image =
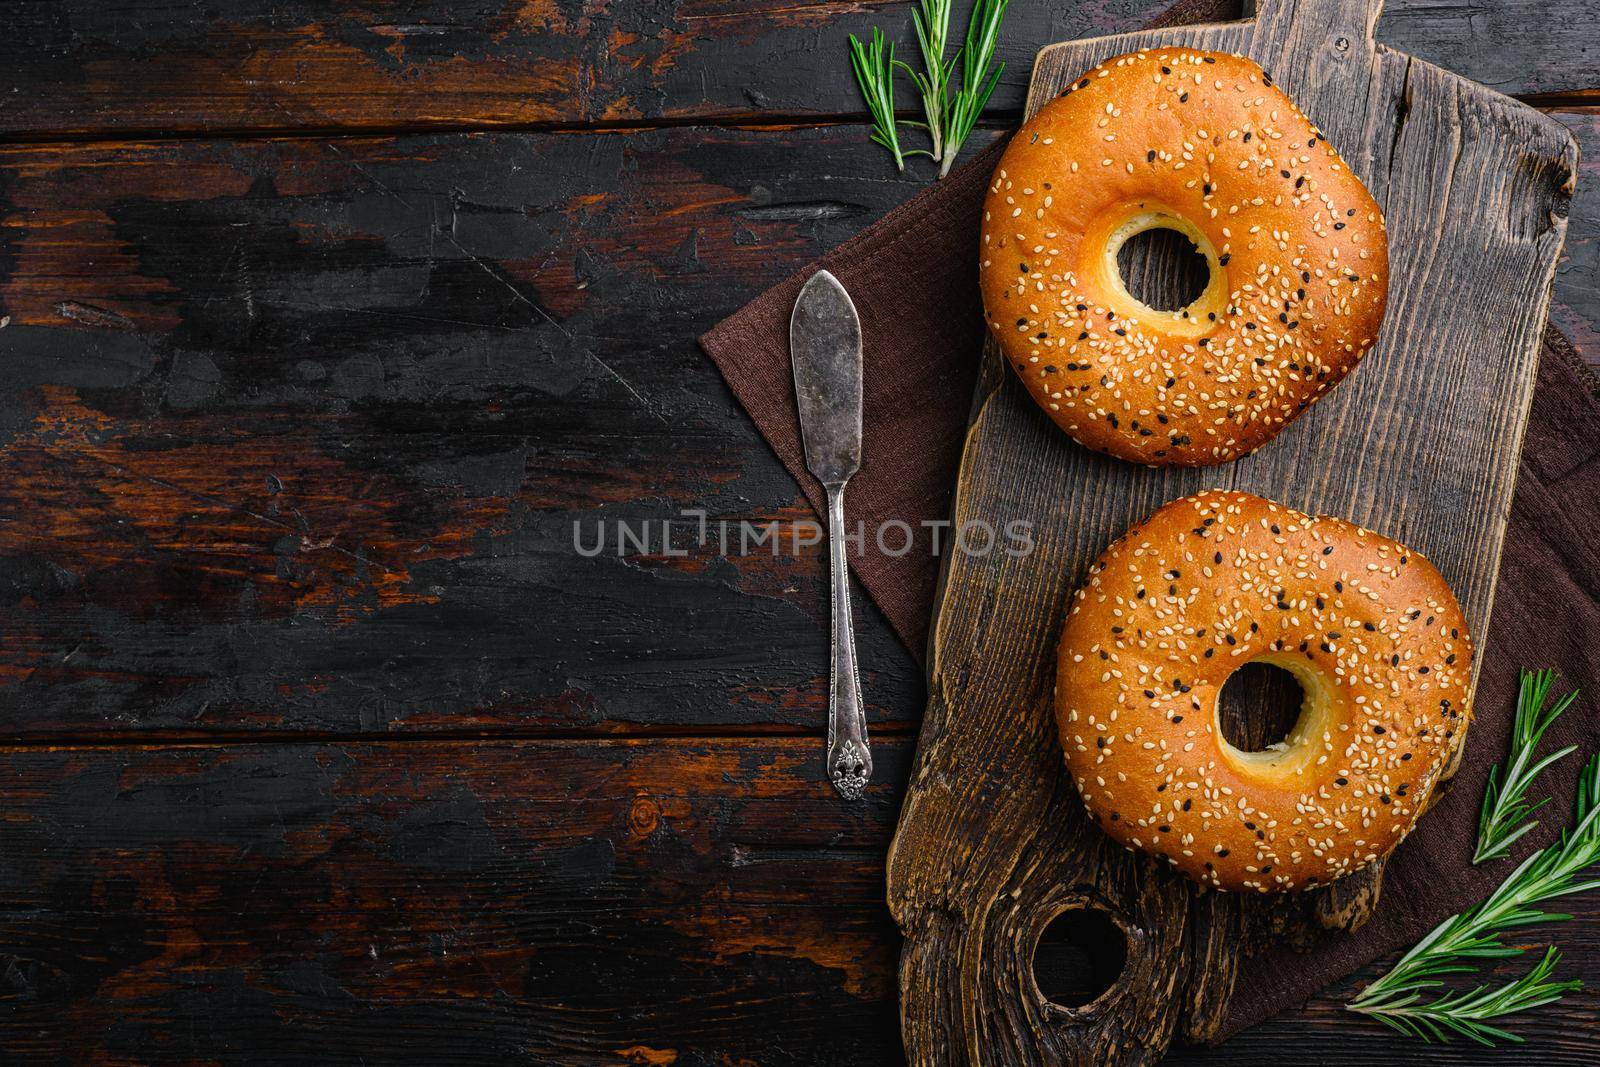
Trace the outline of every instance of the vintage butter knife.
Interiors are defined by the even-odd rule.
[[[807,467],[823,486],[827,493],[832,599],[832,659],[827,765],[834,786],[845,799],[859,799],[872,771],[856,658],[844,536],[843,495],[847,482],[860,466],[862,434],[862,334],[856,310],[844,287],[828,271],[819,271],[806,282],[793,309],[790,327],[791,357]]]

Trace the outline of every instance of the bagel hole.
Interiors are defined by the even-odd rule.
[[[1195,302],[1205,291],[1210,279],[1210,267],[1205,256],[1188,236],[1173,229],[1158,226],[1132,235],[1118,249],[1117,262],[1124,286],[1133,297],[1147,306],[1160,311],[1175,312]]]
[[[1128,949],[1126,935],[1106,912],[1092,907],[1076,907],[1060,913],[1047,925],[1036,944],[1033,961],[1034,981],[1041,994],[1057,1006],[1068,1009],[1079,1009],[1091,1003],[1112,987],[1125,969]]]
[[[1228,744],[1243,752],[1261,752],[1286,741],[1298,722],[1304,704],[1305,694],[1300,682],[1290,671],[1270,663],[1253,662],[1243,665],[1226,679],[1219,697],[1219,719],[1223,735]]]

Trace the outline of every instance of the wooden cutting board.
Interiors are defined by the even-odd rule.
[[[1047,47],[1037,57],[1029,114],[1078,76],[1109,57],[1146,47],[1179,46],[1246,54],[1259,62],[1317,124],[1385,207],[1392,259],[1389,304],[1380,343],[1348,379],[1261,451],[1232,465],[1203,469],[1146,469],[1087,452],[1048,423],[988,344],[959,476],[954,521],[1031,521],[1038,547],[1027,557],[950,555],[941,581],[930,648],[929,700],[914,771],[889,863],[888,902],[906,937],[901,967],[902,1031],[913,1064],[1149,1063],[1159,1058],[1174,1037],[1203,1042],[1220,1032],[1241,955],[1265,937],[1301,939],[1361,923],[1377,901],[1382,871],[1373,869],[1314,893],[1256,898],[1202,891],[1153,860],[1124,851],[1087,823],[1063,764],[1048,701],[1063,608],[1093,559],[1125,529],[1169,500],[1209,487],[1249,490],[1306,511],[1342,516],[1421,549],[1450,581],[1477,635],[1485,633],[1576,160],[1576,146],[1564,128],[1525,105],[1373,42],[1381,0],[1262,0],[1252,21],[1145,31]],[[1034,950],[1051,919],[1076,908],[1100,912],[1126,941],[1126,964],[1105,994],[1078,1009],[1053,1004],[1037,989]]]

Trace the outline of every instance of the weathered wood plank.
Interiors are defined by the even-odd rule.
[[[195,1062],[271,1053],[279,1062],[592,1063],[839,1063],[876,1067],[894,1058],[892,928],[881,902],[882,852],[895,806],[887,783],[859,805],[842,806],[812,764],[810,739],[709,742],[263,746],[0,753],[0,854],[8,858],[0,898],[0,1044],[6,1062]],[[879,759],[885,783],[902,777],[907,745],[886,742]]]
[[[1580,158],[1577,186],[1570,210],[1567,241],[1554,285],[1550,319],[1574,344],[1592,367],[1600,368],[1600,109],[1560,109],[1550,113],[1568,128],[1579,142]]]
[[[715,519],[806,517],[804,501],[689,338],[913,193],[917,180],[889,178],[858,126],[795,130],[678,130],[596,135],[508,135],[10,148],[0,160],[0,502],[0,731],[570,729],[758,723],[820,726],[825,701],[826,613],[823,560],[808,548],[799,560],[648,553],[584,561],[571,551],[573,523],[656,522],[702,507]],[[1558,319],[1599,363],[1600,124],[1592,112],[1562,113],[1588,150],[1558,292]],[[861,597],[866,693],[874,720],[915,721],[920,673]]]
[[[637,556],[582,561],[572,552],[572,524],[658,521],[699,505],[717,518],[804,519],[804,504],[687,339],[742,297],[735,279],[771,280],[846,234],[850,218],[879,211],[904,190],[864,177],[850,190],[781,174],[786,143],[732,135],[756,153],[719,151],[714,138],[661,135],[638,139],[537,138],[506,159],[501,144],[407,150],[360,145],[90,151],[38,169],[34,152],[14,156],[9,248],[20,264],[6,288],[8,365],[22,433],[7,451],[13,594],[30,608],[31,631],[8,630],[10,729],[303,727],[307,728],[594,727],[603,723],[821,722],[826,640],[815,549],[800,559]],[[914,715],[917,672],[880,622],[863,636],[874,717]],[[574,187],[584,163],[607,152],[629,171],[606,192]],[[728,189],[682,182],[694,150],[720,156]],[[240,196],[263,166],[293,187]],[[482,188],[486,180],[512,183],[498,203]]]
[[[497,2],[470,9],[427,1],[398,5],[298,0],[268,6],[227,2],[198,16],[191,7],[140,0],[26,0],[8,5],[0,58],[0,134],[19,136],[214,129],[363,128],[440,124],[627,122],[783,115],[849,115],[862,110],[845,61],[845,39],[879,24],[913,53],[908,2],[661,0],[652,3]],[[1380,40],[1510,93],[1566,93],[1599,87],[1592,60],[1600,33],[1585,0],[1491,0],[1481,5],[1397,0],[1378,31]],[[1099,0],[1086,4],[1016,4],[1008,15],[1000,53],[1007,66],[991,107],[1000,115],[1020,111],[1034,52],[1045,43],[1137,28],[1163,8],[1162,0]],[[901,102],[914,106],[909,84]]]
[[[863,806],[842,807],[813,768],[810,742],[798,739],[227,746],[0,751],[0,857],[0,1044],[5,1062],[159,1063],[234,1060],[270,1049],[279,1062],[411,1062],[614,1064],[888,1064],[900,1061],[894,1004],[898,941],[882,900],[883,859],[911,752],[902,738],[874,746],[882,776]],[[1286,1047],[1308,1062],[1393,1059],[1399,1047],[1386,1030],[1341,1014],[1339,989],[1210,1053],[1181,1049],[1167,1062],[1280,1067]],[[1572,1067],[1592,1062],[1593,998],[1579,997],[1516,1021],[1530,1061]],[[1578,919],[1561,927],[1565,974],[1600,984],[1600,894],[1571,898]],[[1492,1053],[1406,1044],[1404,1057],[1420,1067],[1491,1062]]]
[[[770,132],[667,131],[628,136],[453,137],[330,143],[303,141],[12,150],[0,155],[1,334],[0,548],[9,618],[0,632],[0,730],[602,728],[760,723],[821,727],[827,680],[826,564],[817,547],[740,555],[697,545],[692,508],[729,522],[809,519],[804,501],[691,340],[724,313],[909,194],[912,182],[883,181],[873,166],[823,176],[811,161],[828,146],[873,165],[856,129]],[[915,718],[921,672],[866,602],[860,607],[866,695],[874,723]],[[652,526],[651,547],[618,555],[617,522]],[[586,560],[574,548],[574,525],[590,547],[608,527],[605,554]],[[661,521],[676,520],[676,559],[660,549]]]
[[[1411,57],[1376,47],[1369,35],[1383,0],[1273,0],[1253,24],[1175,28],[1054,46],[1040,54],[1029,104],[1036,109],[1092,66],[1124,51],[1171,46],[1246,53],[1264,65],[1370,187],[1388,217],[1393,285],[1382,339],[1359,373],[1259,452],[1232,464],[1197,470],[1139,468],[1074,447],[1046,424],[1010,378],[988,380],[964,450],[955,508],[960,517],[1024,517],[1041,533],[1038,551],[1023,560],[950,559],[939,601],[927,717],[889,870],[890,904],[908,939],[902,967],[902,1028],[914,1063],[1153,1063],[1177,1034],[1206,1041],[1221,1034],[1236,963],[1259,938],[1282,939],[1282,899],[1214,898],[1151,860],[1110,846],[1087,819],[1060,758],[1050,700],[1062,605],[1105,545],[1164,502],[1209,487],[1245,489],[1309,512],[1335,514],[1390,534],[1426,553],[1451,583],[1477,632],[1485,631],[1577,157],[1566,130],[1542,115]],[[1054,1007],[1022,971],[1037,929],[1070,905],[1100,909],[1130,929],[1128,966],[1104,999],[1077,1013]],[[1356,895],[1362,906],[1321,908],[1320,916],[1361,921],[1376,891]]]

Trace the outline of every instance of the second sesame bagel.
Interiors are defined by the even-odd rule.
[[[1394,541],[1341,520],[1307,515],[1246,493],[1213,491],[1171,502],[1106,549],[1072,603],[1058,649],[1056,711],[1066,762],[1092,819],[1123,844],[1159,854],[1194,879],[1217,888],[1267,892],[1324,884],[1386,855],[1410,831],[1465,739],[1473,648],[1460,610],[1446,582],[1425,558]],[[1299,718],[1283,741],[1260,752],[1237,749],[1223,735],[1218,712],[1221,689],[1235,669],[1260,661],[1290,671],[1305,692]]]
[[[1388,271],[1385,225],[1377,203],[1332,147],[1256,63],[1244,57],[1171,48],[1115,57],[1084,75],[1027,121],[1009,145],[991,181],[983,214],[980,279],[986,317],[1006,359],[1056,424],[1086,446],[1149,465],[1206,465],[1230,461],[1258,448],[1352,370],[1377,339],[1385,305]],[[1173,229],[1188,238],[1206,262],[1209,278],[1199,297],[1175,312],[1152,309],[1129,292],[1118,267],[1118,252],[1131,237],[1151,229]]]

